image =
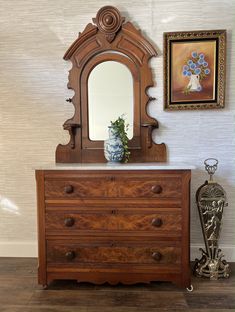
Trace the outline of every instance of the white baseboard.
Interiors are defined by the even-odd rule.
[[[8,242],[1,242],[0,240],[0,257],[37,257],[38,252],[37,249],[37,242],[35,241],[30,241],[24,242],[20,241]],[[229,262],[235,262],[235,246],[233,245],[220,245],[220,249],[221,248],[226,260]],[[193,261],[197,258],[201,258],[201,253],[198,249],[202,247],[204,250],[204,246],[195,244],[193,244],[190,249],[191,253],[191,261]]]
[[[37,242],[35,241],[25,241],[27,242],[18,241],[8,242],[0,241],[0,257],[37,257],[38,252],[37,249]]]

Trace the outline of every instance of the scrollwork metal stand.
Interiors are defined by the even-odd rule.
[[[221,260],[224,256],[218,246],[218,242],[220,234],[223,211],[224,207],[228,205],[226,199],[226,194],[221,185],[213,181],[213,175],[217,169],[218,160],[213,158],[205,159],[205,169],[210,176],[209,180],[199,187],[196,194],[196,198],[203,234],[206,248],[205,252],[202,248],[198,249],[203,253],[201,259],[195,259],[194,274],[200,277],[207,277],[212,280],[216,280],[223,277],[228,278],[230,274],[229,264],[225,260]]]

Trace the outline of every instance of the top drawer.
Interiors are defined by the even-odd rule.
[[[113,173],[107,172],[108,173],[91,172],[84,174],[82,171],[75,174],[63,173],[50,175],[46,175],[45,180],[45,198],[69,198],[73,199],[78,198],[100,198],[104,197],[113,198],[174,198],[180,198],[182,190],[182,180],[180,174],[168,174],[150,173],[143,171],[136,173],[121,171]]]

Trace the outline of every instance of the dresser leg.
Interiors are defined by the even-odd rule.
[[[192,288],[194,287],[192,285],[190,279],[180,279],[182,278],[178,279],[172,282],[177,286],[177,287],[187,289],[187,290]],[[190,291],[192,290],[188,290]]]

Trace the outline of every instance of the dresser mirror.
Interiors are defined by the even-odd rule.
[[[130,162],[166,162],[166,147],[164,143],[158,144],[152,141],[152,131],[158,127],[158,122],[147,114],[147,104],[154,99],[147,94],[148,88],[154,85],[152,78],[152,74],[149,64],[150,58],[157,56],[157,52],[150,42],[129,22],[124,23],[125,19],[115,7],[105,6],[100,9],[93,20],[94,24],[89,23],[84,30],[70,47],[64,55],[64,59],[72,61],[72,67],[69,73],[68,88],[74,90],[74,97],[67,100],[74,105],[75,111],[74,116],[66,121],[62,127],[70,133],[70,142],[65,145],[58,144],[56,152],[56,163],[101,163],[106,162],[104,155],[104,141],[108,136],[107,130],[111,120],[116,120],[119,116],[124,115],[129,126],[129,148],[131,153]]]
[[[88,79],[88,120],[89,128],[88,126],[89,139],[92,141],[104,141],[108,136],[108,128],[111,120],[116,120],[119,116],[123,114],[126,121],[129,126],[128,129],[128,138],[133,139],[133,114],[134,110],[133,103],[133,80],[131,72],[126,65],[119,62],[111,61],[107,61],[98,64],[91,72]]]

